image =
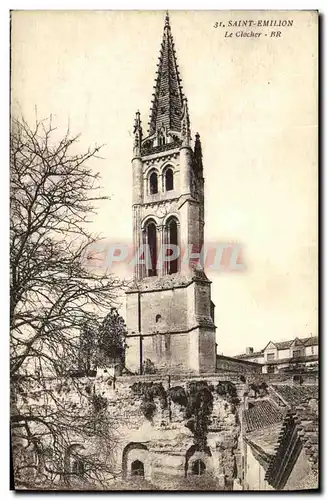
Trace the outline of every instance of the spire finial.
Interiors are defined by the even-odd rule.
[[[166,11],[165,22],[164,30],[166,28],[170,28],[169,15],[168,11]]]
[[[140,112],[141,111],[137,110],[135,119],[134,128],[134,133],[136,133],[140,128],[141,130],[141,127]]]

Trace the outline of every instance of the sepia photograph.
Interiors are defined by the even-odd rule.
[[[314,10],[11,10],[10,19],[10,451],[12,489],[19,491],[171,491],[176,492],[319,491],[319,423],[318,240],[318,158],[319,12]]]

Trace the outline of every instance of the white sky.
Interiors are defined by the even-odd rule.
[[[208,273],[212,283],[212,298],[216,305],[216,316],[218,351],[228,355],[241,353],[247,345],[260,349],[270,340],[280,340],[317,334],[317,45],[316,15],[304,12],[272,14],[235,12],[172,12],[170,18],[185,93],[188,99],[192,131],[200,133],[203,146],[206,206],[205,221],[205,239],[211,242],[238,241],[243,247],[247,269],[242,273]],[[28,121],[34,120],[36,106],[39,119],[54,114],[60,131],[69,123],[73,133],[82,133],[80,144],[82,150],[94,142],[107,144],[101,153],[105,160],[95,162],[94,168],[102,173],[104,192],[112,199],[103,205],[94,224],[94,231],[102,233],[112,241],[132,241],[131,184],[132,131],[135,111],[140,108],[143,125],[147,124],[151,96],[164,21],[164,12],[14,12],[12,31],[12,88],[13,112],[20,110]],[[294,27],[284,29],[282,39],[224,38],[225,29],[213,29],[214,21],[257,18],[262,19],[294,19]]]

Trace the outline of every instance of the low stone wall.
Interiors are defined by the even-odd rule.
[[[216,371],[227,371],[236,373],[240,375],[246,375],[256,373],[262,373],[262,364],[225,356],[221,355],[216,355]]]
[[[257,383],[266,382],[267,384],[284,383],[291,384],[296,383],[300,383],[293,377],[298,376],[296,377],[302,376],[302,384],[318,384],[318,373],[314,372],[296,372],[294,373],[274,373],[270,374],[266,373],[258,374],[250,376],[249,379],[252,383]]]

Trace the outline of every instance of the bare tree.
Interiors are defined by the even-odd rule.
[[[68,396],[63,399],[62,392],[68,377],[79,365],[79,335],[93,325],[97,331],[104,317],[115,303],[123,285],[116,277],[107,273],[94,272],[86,265],[87,247],[98,238],[88,231],[89,220],[96,212],[96,204],[104,198],[99,195],[99,177],[87,164],[98,156],[100,147],[96,146],[83,153],[78,152],[78,137],[71,137],[69,131],[58,141],[54,140],[55,130],[50,119],[36,123],[32,129],[23,119],[14,119],[12,124],[10,165],[11,169],[10,210],[11,236],[10,331],[11,363],[11,423],[16,479],[27,475],[31,478],[31,470],[36,467],[35,460],[21,460],[15,454],[17,446],[37,453],[37,469],[56,481],[71,473],[65,467],[65,452],[73,442],[83,442],[85,437],[94,439],[108,434],[109,421],[102,415],[102,425],[99,425],[94,389],[87,391],[79,379],[70,378],[68,388],[76,395],[75,399]],[[100,479],[100,456],[91,454],[85,461],[92,460],[92,478]],[[53,458],[50,467],[46,459],[50,449]],[[87,411],[88,403],[95,411]]]

